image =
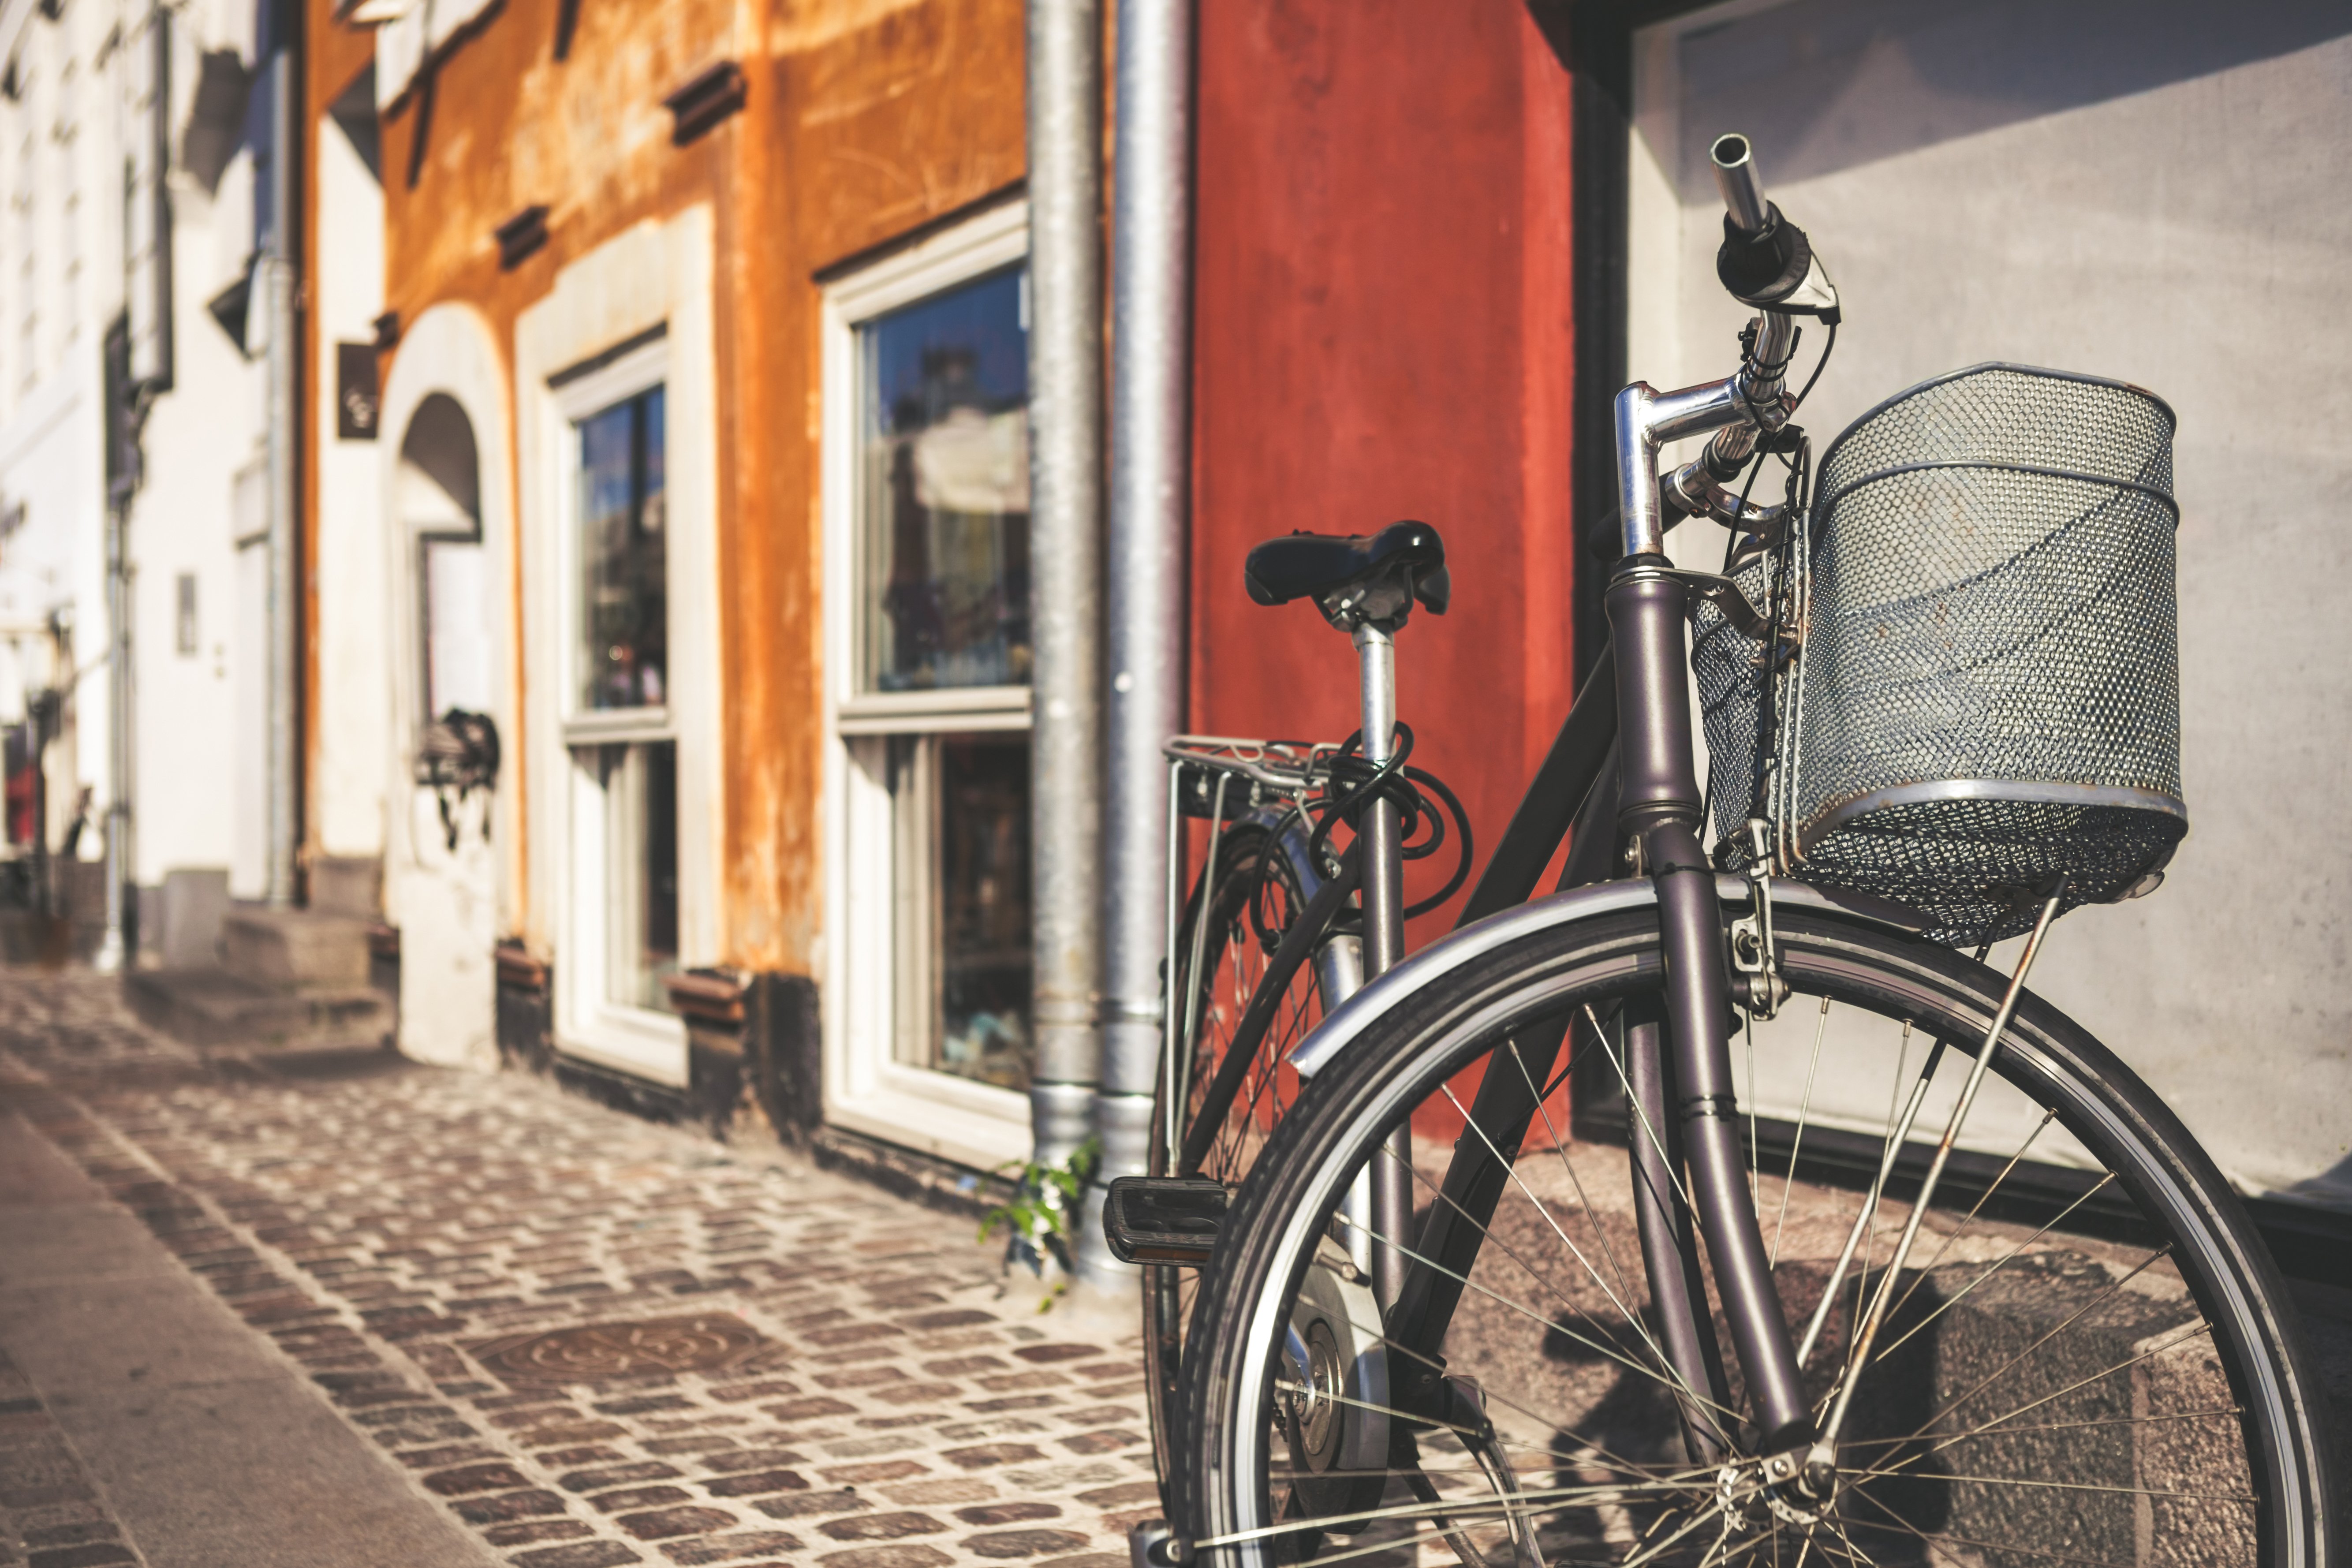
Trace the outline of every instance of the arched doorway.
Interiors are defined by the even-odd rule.
[[[494,946],[499,931],[497,869],[490,844],[498,771],[498,673],[503,659],[482,521],[481,461],[472,423],[453,395],[436,391],[419,401],[402,434],[392,479],[395,674],[393,681],[400,736],[394,791],[395,829],[387,857],[388,904],[397,910],[402,931],[400,1047],[411,1058],[484,1068],[496,1066]]]

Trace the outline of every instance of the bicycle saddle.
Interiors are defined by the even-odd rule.
[[[1370,536],[1326,536],[1300,531],[1264,542],[1250,550],[1244,573],[1250,597],[1260,605],[1276,605],[1309,596],[1335,626],[1347,629],[1370,623],[1391,630],[1403,624],[1415,599],[1435,615],[1444,615],[1451,596],[1443,542],[1433,526],[1416,521],[1402,521]]]

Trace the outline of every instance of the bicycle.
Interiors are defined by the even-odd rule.
[[[1609,590],[1612,665],[1589,681],[1479,892],[1528,891],[1552,844],[1520,820],[1578,821],[1564,890],[1477,921],[1364,986],[1287,1056],[1304,1084],[1236,1192],[1132,1187],[1141,1209],[1190,1195],[1193,1256],[1206,1258],[1170,1422],[1169,1522],[1136,1538],[1154,1563],[1412,1562],[1422,1549],[1473,1563],[2323,1563],[2336,1551],[2326,1418],[2284,1286],[2240,1204],[2177,1118],[2106,1047],[2025,988],[2035,958],[2063,911],[2152,890],[2180,837],[2168,408],[2136,387],[2013,366],[1976,366],[1896,395],[1832,441],[1816,469],[1787,381],[1802,314],[1836,331],[1838,298],[1807,237],[1764,198],[1744,137],[1712,148],[1727,212],[1718,274],[1756,314],[1732,376],[1674,393],[1632,384],[1616,404],[1621,502]],[[1599,1167],[1549,1109],[1570,1082],[1622,1092],[1626,1154]],[[1678,571],[1664,554],[1664,528],[1688,515],[1731,529],[1724,574]],[[1424,1105],[1452,1110],[1464,1131],[1444,1158],[1421,1157],[1398,1133]],[[1696,669],[1711,779],[1698,786],[1686,680]],[[1784,500],[1749,500],[1769,458],[1786,466]],[[1705,435],[1702,456],[1662,474],[1661,447]],[[1995,941],[2026,939],[2007,973],[1984,963]],[[1356,1201],[1370,1177],[1409,1203]]]

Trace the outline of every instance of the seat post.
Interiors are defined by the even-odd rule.
[[[1402,956],[1403,925],[1400,829],[1394,805],[1383,797],[1370,803],[1361,818],[1363,883],[1363,971],[1368,983],[1393,967]],[[1370,1173],[1371,1229],[1377,1239],[1372,1250],[1373,1294],[1384,1309],[1393,1306],[1403,1287],[1408,1264],[1405,1250],[1412,1209],[1411,1124],[1402,1123],[1390,1134]],[[1351,632],[1359,656],[1363,756],[1374,763],[1385,763],[1392,753],[1396,717],[1394,644],[1391,631],[1361,622]]]
[[[1364,974],[1368,982],[1392,968],[1402,956],[1402,868],[1397,819],[1393,805],[1381,798],[1370,805],[1363,816]],[[1396,719],[1393,640],[1391,633],[1368,623],[1355,626],[1351,637],[1359,653],[1362,754],[1371,763],[1386,763],[1392,752]]]

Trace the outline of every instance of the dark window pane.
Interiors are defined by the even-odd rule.
[[[863,374],[861,504],[865,688],[886,691],[1027,683],[1030,678],[1028,519],[1027,332],[1023,306],[1024,272],[1013,267],[881,317],[859,329]]]
[[[608,999],[624,1005],[667,1011],[672,1006],[664,980],[677,972],[679,912],[677,868],[677,747],[671,742],[599,747],[606,811]]]
[[[939,879],[940,935],[940,1068],[1024,1091],[1030,1080],[1031,933],[1029,742],[1025,733],[939,737]]]
[[[582,706],[591,710],[658,706],[666,702],[667,591],[664,468],[664,392],[657,386],[580,423],[583,600],[580,615]]]
[[[1031,940],[1029,745],[1025,732],[892,737],[889,774],[898,818],[897,879],[899,1006],[898,1060],[1022,1091],[1028,1087],[1031,1070]]]
[[[677,875],[677,787],[676,747],[673,742],[644,746],[645,763],[644,813],[644,901],[643,944],[649,970],[658,966],[673,973],[677,967],[679,918]]]

